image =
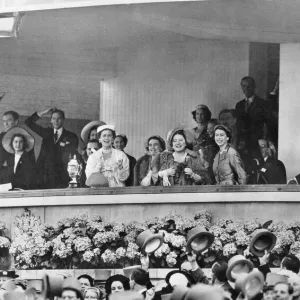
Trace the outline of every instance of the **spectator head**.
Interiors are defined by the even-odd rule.
[[[146,145],[145,143],[145,148],[148,153],[152,156],[154,156],[159,153],[164,151],[166,149],[166,145],[164,140],[159,136],[150,136],[147,140]]]
[[[27,141],[24,135],[18,133],[14,135],[11,140],[11,145],[10,145],[12,149],[13,149],[15,153],[19,153],[24,151],[28,146]]]
[[[86,153],[88,157],[96,151],[100,149],[101,148],[100,145],[99,141],[96,139],[92,139],[94,140],[89,140],[87,145],[86,148]]]
[[[91,128],[88,135],[88,139],[90,140],[97,139],[97,127],[99,126],[95,126]]]
[[[99,289],[95,287],[88,287],[84,290],[83,297],[84,295],[84,300],[100,300],[102,298],[102,294],[100,290],[101,289]]]
[[[81,286],[81,291],[84,292],[86,288],[91,287],[95,286],[94,285],[94,280],[90,275],[86,274],[83,274],[81,275],[76,279],[80,282]]]
[[[300,276],[295,274],[294,276],[290,276],[288,280],[289,284],[293,287],[293,297],[294,299],[298,299],[300,295]]]
[[[300,266],[300,262],[298,258],[294,255],[290,254],[286,256],[285,256],[281,262],[281,269],[285,269],[293,272],[297,274],[299,273]]]
[[[62,285],[62,290],[61,299],[64,300],[83,300],[83,293],[80,291],[82,291],[81,284],[78,279],[71,277],[69,277],[65,279]]]
[[[59,129],[63,126],[65,118],[65,114],[64,111],[55,108],[55,109],[52,110],[51,115],[51,121],[50,121],[54,129],[58,130]]]
[[[227,280],[226,272],[228,267],[228,264],[224,261],[220,261],[213,264],[211,271],[212,269],[212,281],[213,285],[216,281],[216,280],[221,283],[225,283]]]
[[[224,125],[229,127],[233,126],[236,122],[236,117],[235,110],[233,109],[225,109],[221,111],[219,115],[219,121],[221,125]]]
[[[207,130],[207,131],[210,137],[212,138],[214,135],[214,128],[217,124],[218,126],[218,120],[216,119],[211,119],[208,121]]]
[[[108,296],[114,293],[128,291],[126,290],[130,290],[130,283],[129,278],[126,277],[126,276],[119,274],[118,274],[108,278],[105,284],[105,289],[107,297]]]
[[[117,134],[115,139],[114,140],[114,147],[118,150],[123,151],[126,146],[128,142],[128,139],[126,135],[124,134]]]
[[[219,147],[225,144],[226,143],[230,143],[232,138],[232,134],[230,128],[224,125],[217,125],[216,127],[215,125],[214,132],[215,140]]]
[[[241,83],[241,87],[244,94],[246,98],[248,98],[252,97],[255,93],[256,86],[255,81],[252,77],[248,76],[247,76],[243,78],[242,77]]]
[[[145,270],[141,268],[137,268],[135,269],[134,269],[130,276],[130,284],[131,290],[139,290],[142,288],[146,288],[149,282],[150,282],[149,273]]]
[[[265,158],[269,156],[270,155],[269,142],[267,140],[261,139],[259,140],[258,140],[260,151],[261,153],[263,158]]]
[[[17,112],[13,111],[6,111],[3,115],[3,120],[4,130],[7,131],[12,128],[18,125],[19,121],[19,114]]]
[[[293,289],[291,285],[286,282],[280,282],[276,283],[273,290],[274,292],[274,299],[277,300],[291,300],[292,298],[293,293]]]
[[[211,118],[211,112],[207,106],[202,104],[197,106],[196,107],[192,112],[193,119],[199,124],[203,123],[207,123]]]

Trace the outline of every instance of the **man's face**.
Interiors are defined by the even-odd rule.
[[[265,158],[268,156],[269,152],[269,150],[267,141],[263,140],[259,140],[259,145],[261,153],[264,159]]]
[[[86,288],[91,286],[89,280],[86,278],[80,278],[79,281],[81,284],[81,291],[84,292]]]
[[[9,115],[4,115],[3,118],[4,130],[7,131],[12,128],[16,126],[17,126],[18,122],[18,120],[15,120],[12,115],[8,114]]]
[[[100,149],[99,145],[98,143],[90,142],[87,144],[87,148],[86,151],[88,158],[92,153],[93,155],[93,153],[92,149],[96,150],[96,151]]]
[[[63,126],[64,120],[62,117],[60,113],[53,113],[51,119],[51,123],[53,127],[53,128],[58,130],[59,129]]]
[[[255,92],[255,83],[251,80],[242,80],[241,85],[242,90],[246,98],[249,98],[253,96]]]
[[[220,117],[220,121],[219,119],[221,125],[224,125],[230,127],[236,122],[236,120],[232,115],[232,114],[228,112],[226,113],[222,113]]]
[[[263,296],[263,300],[274,300],[274,292],[273,290],[269,290],[265,292],[264,292]]]
[[[75,291],[71,290],[66,290],[62,292],[61,299],[64,300],[75,300],[80,298],[77,298],[77,295]]]
[[[292,298],[288,291],[288,285],[283,283],[278,283],[280,284],[275,285],[274,290],[274,299],[277,300],[290,300]]]
[[[298,276],[294,276],[290,278],[290,283],[294,290],[293,295],[294,298],[298,298],[300,295],[300,276],[296,275]]]
[[[0,286],[5,282],[10,279],[12,279],[7,277],[8,276],[0,276]]]

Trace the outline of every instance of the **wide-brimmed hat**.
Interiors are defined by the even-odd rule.
[[[210,247],[214,240],[214,234],[206,230],[204,226],[199,226],[190,230],[187,234],[187,243],[186,248],[188,252],[200,253],[204,251]]]
[[[274,234],[266,229],[260,229],[255,232],[255,233],[250,242],[249,247],[249,251],[253,254],[259,257],[265,256],[264,255],[266,250],[271,251],[275,246],[277,238],[276,238],[275,234]]]
[[[259,270],[255,269],[254,269],[249,273],[248,274],[244,273],[240,274],[237,278],[235,284],[235,289],[238,291],[242,292],[247,298],[247,299],[251,299],[261,292],[264,285],[264,276]]]
[[[107,179],[102,173],[96,172],[97,173],[92,173],[87,179],[85,184],[90,187],[96,188],[99,187],[109,187],[109,184]]]
[[[99,133],[103,131],[104,130],[110,130],[114,132],[115,132],[115,126],[111,125],[104,124],[106,125],[102,125],[97,128],[97,133]]]
[[[144,253],[152,253],[156,251],[156,250],[160,248],[163,242],[164,238],[163,234],[160,233],[156,234],[152,233],[151,230],[148,229],[139,234],[136,239],[136,244],[141,248],[141,252]]]
[[[97,126],[98,127],[106,124],[105,122],[99,120],[93,121],[92,121],[85,125],[81,132],[81,138],[86,145],[89,139],[89,135],[92,128]]]
[[[26,141],[27,146],[24,150],[28,152],[29,151],[33,149],[35,140],[34,139],[34,138],[28,131],[21,127],[16,126],[7,131],[3,138],[2,143],[3,146],[6,151],[10,153],[15,153],[15,152],[11,145],[11,141],[14,135],[19,134],[23,135]]]
[[[244,257],[243,255],[235,255],[229,260],[228,264],[228,268],[226,274],[227,277],[229,281],[234,282],[235,282],[237,277],[242,273],[250,273],[253,269],[254,267],[252,262]]]
[[[174,284],[172,284],[172,279],[174,276],[174,283],[178,280],[180,275],[183,278],[182,276],[184,276],[187,280],[189,284],[194,284],[195,282],[192,276],[187,272],[179,270],[174,270],[170,272],[166,275],[165,281],[172,286],[174,286]]]

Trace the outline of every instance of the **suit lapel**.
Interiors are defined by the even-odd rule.
[[[65,137],[66,136],[66,132],[63,127],[62,133],[55,144],[57,144],[61,142]]]
[[[255,111],[255,109],[257,105],[257,96],[255,96],[251,104],[248,109],[248,112],[247,113],[249,114],[254,111]]]

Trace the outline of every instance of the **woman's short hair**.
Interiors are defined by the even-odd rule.
[[[160,144],[160,148],[161,146],[162,151],[165,151],[166,147],[166,143],[165,142],[160,136],[156,135],[152,136],[150,136],[147,140],[145,144],[145,147],[146,151],[149,151],[149,144],[150,140],[155,139],[153,140],[157,140]]]
[[[128,140],[127,136],[124,134],[118,134],[117,133],[116,138],[119,137],[121,137],[123,139],[124,143],[124,148],[127,146]]]
[[[91,287],[87,287],[84,292],[84,298],[86,297],[86,293],[89,291],[93,291],[97,294],[97,298],[98,300],[102,299],[103,294],[102,293],[100,289],[96,287],[92,286]]]
[[[81,280],[79,279],[84,278],[88,280],[90,284],[91,287],[95,286],[94,285],[94,280],[90,275],[86,274],[84,274],[80,275],[78,278],[77,276],[77,280]]]
[[[173,140],[175,135],[180,135],[185,139],[186,145],[186,146],[188,149],[192,149],[192,146],[188,141],[184,130],[180,129],[181,130],[174,131],[171,136],[170,139],[170,145],[173,149]]]
[[[21,150],[25,150],[28,146],[27,141],[23,134],[17,133],[15,134],[14,134],[11,140],[10,145],[13,150],[14,150],[13,146],[13,142],[16,137],[19,137],[23,139],[23,149]]]
[[[192,112],[193,119],[196,121],[196,112],[198,109],[202,109],[205,115],[205,120],[206,122],[210,120],[212,115],[211,111],[209,109],[206,105],[198,105]]]
[[[232,133],[230,128],[224,125],[216,125],[214,128],[214,136],[216,132],[216,130],[221,130],[225,132],[227,137],[229,138],[228,141],[228,143],[230,143],[232,139]]]
[[[118,281],[122,283],[123,285],[124,290],[130,290],[130,283],[129,278],[123,275],[119,274],[112,276],[107,279],[105,285],[105,290],[107,295],[110,295],[111,293],[111,286],[113,282]]]

